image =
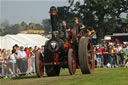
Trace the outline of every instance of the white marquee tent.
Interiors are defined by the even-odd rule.
[[[30,47],[31,46],[32,47],[37,46],[41,46],[45,44],[45,43],[48,39],[43,36],[42,36],[38,34],[19,34],[15,35],[8,35],[1,37],[0,38],[0,48],[4,49],[2,48],[11,49],[12,49],[12,45],[13,46],[16,44],[20,45],[18,46]]]

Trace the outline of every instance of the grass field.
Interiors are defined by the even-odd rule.
[[[70,74],[69,76],[68,70],[61,70],[61,72],[60,76],[54,77],[48,77],[46,76],[42,78],[37,78],[35,75],[31,76],[23,76],[18,78],[8,79],[0,79],[0,85],[128,85],[128,68],[98,68],[100,69],[95,69],[95,72],[92,74],[86,75],[82,75],[80,71],[81,70],[77,70],[76,74],[72,76]]]

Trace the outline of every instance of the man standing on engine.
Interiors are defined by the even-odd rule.
[[[85,28],[85,26],[83,24],[79,23],[79,21],[77,17],[74,18],[74,19],[76,26],[76,35],[78,36],[82,34],[82,31],[81,30]],[[86,31],[87,35],[92,35],[95,31],[92,27],[88,26],[89,27],[86,27]]]
[[[74,18],[74,19],[76,26],[76,30],[75,28],[76,32],[76,35],[80,34],[82,29],[86,28],[85,27],[83,24],[79,23],[79,21],[77,17]]]

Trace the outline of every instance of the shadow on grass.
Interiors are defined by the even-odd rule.
[[[26,79],[34,79],[39,78],[38,76],[34,75],[22,75],[18,77],[14,77],[11,79],[15,80]],[[64,75],[54,76],[48,76],[46,75],[40,78],[45,78],[51,77],[50,78],[56,77],[69,76],[73,76],[69,74],[62,74]]]
[[[29,75],[23,75],[25,76],[21,76],[12,78],[13,80],[26,79],[30,79],[39,78],[35,75],[29,76],[31,75],[27,76]]]

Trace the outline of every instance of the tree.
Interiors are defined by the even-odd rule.
[[[29,23],[28,27],[30,27],[28,28],[33,30],[36,29],[36,25],[33,23]]]
[[[19,24],[14,24],[16,25],[13,25],[9,26],[11,25],[4,27],[4,28],[2,32],[1,31],[0,35],[3,36],[7,34],[16,34],[20,32],[21,30],[22,32],[22,26]]]
[[[24,31],[25,30],[27,29],[27,24],[23,21],[22,20],[21,25]]]
[[[52,29],[50,19],[45,19],[41,21],[43,22],[42,23],[44,26],[45,34],[50,34],[48,33],[52,31]]]
[[[8,20],[4,20],[0,25],[0,29],[4,29],[5,27],[9,26],[9,24]]]
[[[37,31],[38,30],[42,30],[41,25],[39,24],[35,24],[36,26]]]
[[[16,34],[22,31],[23,31],[23,29],[21,25],[20,24],[17,24],[13,25],[9,27],[5,28],[6,32],[6,34]]]
[[[68,21],[66,22],[70,22],[71,20],[75,15],[76,14],[72,13],[72,9],[71,8],[67,6],[62,6],[64,7],[58,7],[57,10],[58,8],[58,13],[59,21],[66,20]],[[70,16],[70,17],[69,18],[69,16]]]
[[[3,35],[10,34],[16,34],[22,31],[30,29],[35,30],[42,30],[41,25],[39,24],[32,23],[26,24],[24,21],[19,24],[9,25],[8,21],[7,20],[3,22],[0,24],[0,35],[5,36]]]
[[[5,28],[6,28],[10,26],[8,20],[4,20],[0,25],[1,34],[3,34]]]
[[[121,17],[120,16],[121,13],[128,13],[128,0],[85,0],[81,1],[81,0],[79,1],[69,0],[70,6],[75,11],[73,12],[78,14],[76,15],[82,20],[84,24],[91,26],[94,26],[92,27],[96,28],[97,33],[97,37],[98,41],[104,37],[104,35],[108,33],[108,31],[109,33],[111,28],[112,30],[110,31],[116,30],[117,22]]]

